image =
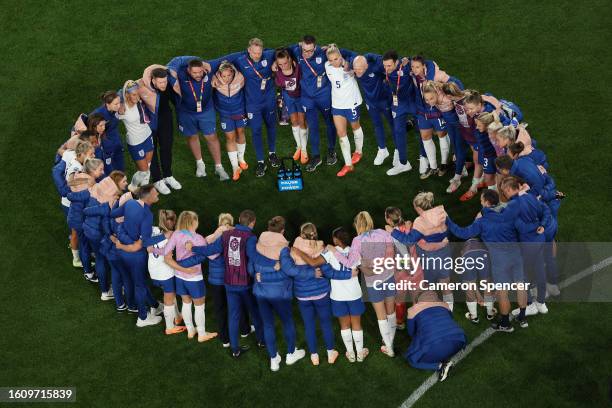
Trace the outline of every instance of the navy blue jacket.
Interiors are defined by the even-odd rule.
[[[52,176],[54,183],[59,195],[62,197],[66,197],[70,190],[67,183],[65,176],[66,170],[66,163],[61,159],[58,163],[53,166],[52,171]]]
[[[84,217],[83,211],[86,205],[89,200],[90,194],[88,189],[78,192],[68,192],[67,197],[71,202],[68,214],[67,220],[69,227],[78,231],[81,231],[83,227]]]
[[[122,144],[119,129],[119,119],[115,116],[115,112],[111,112],[107,109],[105,104],[97,108],[88,115],[95,113],[101,114],[104,118],[106,123],[105,133],[101,141],[102,150],[106,156],[105,157],[110,157],[115,152],[122,149]]]
[[[294,284],[294,295],[298,298],[306,298],[320,295],[330,292],[330,284],[329,279],[348,279],[352,276],[352,272],[346,268],[340,271],[336,270],[328,264],[323,264],[320,268],[323,273],[324,277],[318,278],[315,277],[315,268],[308,265],[296,265],[291,256],[289,248],[285,248],[281,251],[280,258],[281,269],[284,274],[293,278]],[[267,275],[262,274],[262,281],[266,281]]]
[[[536,231],[539,226],[543,226],[545,230],[552,227],[552,219],[551,212],[548,206],[530,194],[524,194],[519,196],[515,199],[518,201],[520,209],[519,216],[515,221],[515,226],[519,234],[519,240],[522,242],[545,242],[545,234],[538,234]]]
[[[515,159],[510,170],[510,174],[517,176],[526,182],[530,187],[529,193],[537,196],[541,195],[543,189],[546,183],[546,180],[544,176],[533,160],[526,156],[520,156]]]
[[[121,223],[117,231],[117,237],[122,244],[127,245],[131,244],[140,239],[143,247],[151,246],[166,239],[163,234],[152,237],[153,219],[153,215],[148,204],[143,206],[136,200],[131,199],[127,201],[121,206],[112,210],[110,216],[114,218],[124,217],[124,222]]]
[[[101,240],[104,235],[110,234],[110,214],[111,210],[108,203],[100,204],[96,198],[90,196],[87,206],[84,210],[84,217],[83,230],[88,239],[93,240]]]
[[[407,324],[408,333],[411,338],[410,345],[404,356],[410,364],[417,365],[422,359],[422,357],[435,351],[440,347],[445,349],[449,343],[457,343],[465,345],[467,341],[465,333],[452,318],[452,313],[447,309],[441,306],[437,306],[424,309],[415,315],[413,319],[408,319]]]
[[[479,235],[485,244],[492,243],[514,243],[518,242],[518,232],[515,226],[515,221],[519,214],[520,210],[519,203],[514,196],[508,203],[507,207],[500,210],[486,207],[481,210],[482,217],[475,220],[471,225],[464,227],[460,227],[447,216],[446,223],[450,232],[457,237],[463,239],[468,239]]]

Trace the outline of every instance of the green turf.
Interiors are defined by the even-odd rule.
[[[187,342],[184,337],[164,337],[160,328],[135,329],[133,317],[115,314],[113,307],[97,300],[97,288],[85,283],[69,263],[66,228],[48,172],[55,148],[65,139],[77,113],[91,111],[102,91],[119,87],[126,79],[137,79],[146,65],[166,62],[175,55],[194,55],[210,58],[244,48],[249,38],[257,35],[270,47],[293,43],[306,33],[357,51],[381,53],[395,47],[402,54],[422,52],[467,85],[516,102],[523,109],[532,134],[546,152],[559,188],[568,195],[561,209],[559,238],[563,241],[610,241],[611,232],[606,205],[610,203],[610,140],[606,131],[612,115],[605,106],[612,96],[609,84],[610,2],[427,2],[356,3],[347,1],[313,2],[300,6],[285,2],[246,3],[144,2],[1,2],[0,126],[2,171],[2,268],[2,335],[0,339],[0,386],[76,386],[78,406],[190,406],[208,404],[216,406],[397,406],[430,374],[409,368],[401,357],[391,360],[375,352],[361,365],[350,365],[343,359],[334,367],[315,367],[303,362],[272,375],[264,351],[250,352],[242,362],[232,361],[216,342],[202,345]],[[419,403],[423,406],[479,404],[484,407],[496,401],[515,406],[605,406],[612,358],[610,304],[554,304],[549,316],[535,319],[529,330],[508,336],[496,335],[461,363],[448,383],[435,386]],[[335,179],[336,166],[305,175],[305,190],[300,193],[277,193],[272,175],[256,180],[251,169],[236,183],[221,183],[213,177],[195,179],[193,161],[178,133],[175,145],[175,173],[185,189],[161,200],[157,208],[192,209],[199,213],[202,233],[210,231],[219,211],[236,213],[248,206],[256,211],[260,222],[280,213],[288,218],[287,236],[293,238],[301,222],[314,221],[326,240],[333,226],[349,226],[357,211],[367,208],[380,226],[385,206],[399,205],[411,219],[410,201],[417,191],[432,190],[458,223],[468,223],[477,209],[477,203],[463,204],[445,193],[447,178],[421,182],[414,173],[391,179],[371,164],[375,150],[371,123],[363,111],[366,155],[356,172],[343,180]],[[366,344],[374,352],[379,343],[374,314],[369,310],[365,316]],[[289,128],[279,128],[279,152],[289,154],[293,143]],[[416,165],[415,136],[409,134],[410,161]],[[405,349],[409,341],[404,333],[397,334],[398,349]],[[471,340],[486,326],[466,327]],[[302,328],[298,314],[299,344],[304,347]],[[248,148],[247,159],[254,165],[253,150]],[[204,148],[206,164],[212,169],[212,161]],[[213,328],[216,324],[209,310],[208,321]]]

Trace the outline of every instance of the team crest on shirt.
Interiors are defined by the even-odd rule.
[[[106,166],[107,165],[111,165],[112,161],[112,158],[109,158],[105,159]]]
[[[227,126],[226,123],[222,122],[221,123],[221,127],[224,131],[225,130]]]
[[[204,76],[203,80],[205,83],[208,82],[208,75]]]
[[[302,106],[304,112],[308,111],[307,110],[306,106]]]
[[[254,119],[253,118],[253,113],[247,113],[247,118],[250,120]]]
[[[141,157],[144,157],[145,155],[144,149],[143,151],[142,149],[138,151],[138,155]]]
[[[392,112],[392,117],[395,118],[396,116],[396,112]]]
[[[291,79],[285,80],[285,87],[287,91],[292,91],[296,90],[297,86],[296,80],[292,78]]]
[[[317,64],[321,64],[322,63],[322,59],[321,57],[317,57],[316,56],[315,61]]]
[[[230,265],[239,267],[241,264],[240,247],[241,237],[234,237],[236,236],[230,238],[228,250],[228,264]]]
[[[368,76],[372,78],[376,75],[372,72],[372,74],[371,72]]]
[[[265,67],[268,65],[267,60],[262,60],[261,64],[264,68]]]

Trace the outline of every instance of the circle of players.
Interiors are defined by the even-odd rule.
[[[449,283],[452,267],[424,265],[411,274],[390,268],[379,274],[372,273],[373,248],[379,248],[379,255],[408,254],[426,259],[452,257],[448,235],[468,240],[459,256],[472,258],[486,253],[490,260],[485,269],[461,274],[462,282],[491,281],[497,284],[531,282],[532,290],[516,290],[519,307],[511,312],[508,289],[492,292],[466,291],[467,320],[478,325],[478,305],[486,306],[486,317],[497,331],[511,332],[513,315],[521,327],[528,327],[526,316],[547,313],[546,295],[559,295],[555,257],[555,238],[560,200],[564,197],[548,173],[547,158],[528,134],[521,110],[512,102],[469,89],[423,56],[402,57],[392,50],[383,55],[361,54],[332,45],[319,46],[313,36],[305,35],[298,44],[276,49],[264,48],[262,40],[250,39],[247,49],[212,60],[191,56],[175,57],[168,64],[148,66],[139,81],[128,80],[120,90],[104,92],[101,105],[89,114],[80,114],[67,141],[59,148],[52,173],[71,232],[70,239],[74,266],[82,269],[86,280],[99,283],[102,301],[115,300],[117,312],[138,313],[137,327],[159,324],[164,316],[168,336],[182,333],[203,343],[217,337],[236,359],[249,349],[238,341],[253,332],[258,346],[267,349],[272,371],[278,371],[282,358],[276,347],[275,315],[280,319],[287,348],[285,363],[290,366],[305,356],[305,351],[297,348],[291,298],[296,297],[305,330],[306,342],[312,364],[320,365],[315,322],[319,321],[330,365],[338,358],[332,326],[332,315],[338,318],[348,362],[362,362],[367,357],[360,317],[365,311],[358,274],[362,275],[367,298],[375,311],[382,340],[381,353],[393,358],[396,327],[407,327],[411,342],[405,356],[413,367],[437,371],[444,381],[452,364],[452,356],[466,345],[465,332],[452,320],[453,290],[395,290],[392,283],[411,282]],[[231,214],[219,215],[219,228],[206,238],[197,233],[198,217],[194,212],[159,211],[158,226],[154,226],[152,208],[159,195],[182,189],[172,173],[173,104],[179,130],[196,160],[196,177],[207,176],[198,134],[202,133],[220,180],[238,180],[247,169],[245,127],[250,127],[256,157],[255,176],[264,176],[268,166],[281,166],[276,151],[276,123],[290,124],[296,145],[293,157],[312,173],[324,162],[320,151],[319,114],[326,124],[326,165],[337,165],[336,142],[340,144],[343,164],[336,176],[347,177],[364,157],[360,110],[365,100],[378,147],[373,164],[380,167],[391,156],[390,177],[412,170],[407,157],[407,131],[415,129],[420,147],[419,178],[440,177],[453,171],[446,193],[455,193],[472,168],[471,186],[459,197],[464,202],[479,194],[482,208],[471,225],[459,228],[439,205],[435,207],[433,193],[419,193],[413,202],[418,218],[405,222],[398,207],[386,208],[386,228],[375,228],[371,215],[362,210],[355,218],[355,238],[344,228],[336,228],[326,248],[312,223],[305,223],[290,248],[284,234],[284,217],[272,217],[259,237],[254,236],[255,213],[243,210],[235,226]],[[200,263],[208,260],[208,289],[211,293],[219,333],[208,332],[205,326],[205,300],[207,292]],[[128,150],[137,168],[128,185],[118,122],[124,122]],[[231,177],[223,168],[216,130],[217,114],[226,140],[226,149],[232,168]],[[393,155],[387,149],[384,122],[388,123],[393,139]],[[163,303],[152,296],[150,282],[164,291]],[[349,127],[354,137],[354,151],[348,136]],[[267,147],[263,142],[263,127],[267,132]],[[406,309],[407,296],[413,305]]]

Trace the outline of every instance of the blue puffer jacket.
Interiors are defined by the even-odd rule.
[[[67,197],[71,203],[68,214],[67,221],[69,227],[78,231],[81,231],[83,227],[84,217],[83,211],[86,205],[89,200],[90,196],[89,190],[85,190],[78,192],[68,192]]]
[[[216,258],[212,259],[206,256],[197,253],[189,257],[178,262],[179,265],[186,268],[201,264],[208,260],[208,282],[213,285],[222,286],[224,285],[225,268],[225,261],[223,256],[219,254]]]
[[[110,229],[109,234],[104,236],[101,243],[102,247],[102,253],[106,256],[109,261],[119,261],[119,251],[116,247],[114,243],[110,240],[110,234],[116,235],[118,232],[120,224],[113,218],[109,216],[109,221],[108,225]],[[117,200],[112,208],[113,210],[119,207],[119,200]]]
[[[208,258],[208,272],[209,270],[208,278],[208,282],[213,285],[217,285],[220,286],[224,285],[225,267],[225,262],[224,257],[220,255],[215,258]]]
[[[408,319],[407,324],[408,333],[411,338],[411,342],[409,347],[404,356],[411,364],[418,364],[421,360],[423,356],[435,350],[439,347],[449,343],[456,343],[463,346],[468,342],[464,331],[453,319],[451,312],[447,309],[441,306],[433,306],[425,309],[416,314],[414,318]]]
[[[110,207],[107,203],[101,204],[94,197],[90,197],[87,206],[83,211],[85,218],[84,217],[83,229],[85,234],[88,239],[98,241],[102,239],[104,235],[110,234]]]
[[[306,298],[320,295],[330,292],[330,284],[329,279],[347,279],[351,277],[351,270],[345,269],[338,271],[328,264],[324,264],[320,268],[323,273],[324,277],[318,278],[315,277],[315,268],[308,265],[296,265],[291,256],[289,248],[283,248],[280,254],[280,261],[281,269],[284,274],[293,278],[294,286],[294,295],[298,298]],[[267,277],[262,276],[262,282]]]
[[[59,195],[62,197],[66,197],[70,190],[67,183],[65,176],[66,168],[66,162],[60,159],[58,163],[53,166],[52,171],[52,176],[54,183]]]
[[[254,277],[258,272],[261,276],[261,283],[254,279],[253,290],[253,294],[257,297],[269,299],[291,299],[293,296],[293,279],[281,270],[275,270],[275,266],[278,261],[267,257],[258,252],[250,259],[248,272]],[[305,279],[314,275],[314,271],[304,269],[299,271],[301,277]]]

